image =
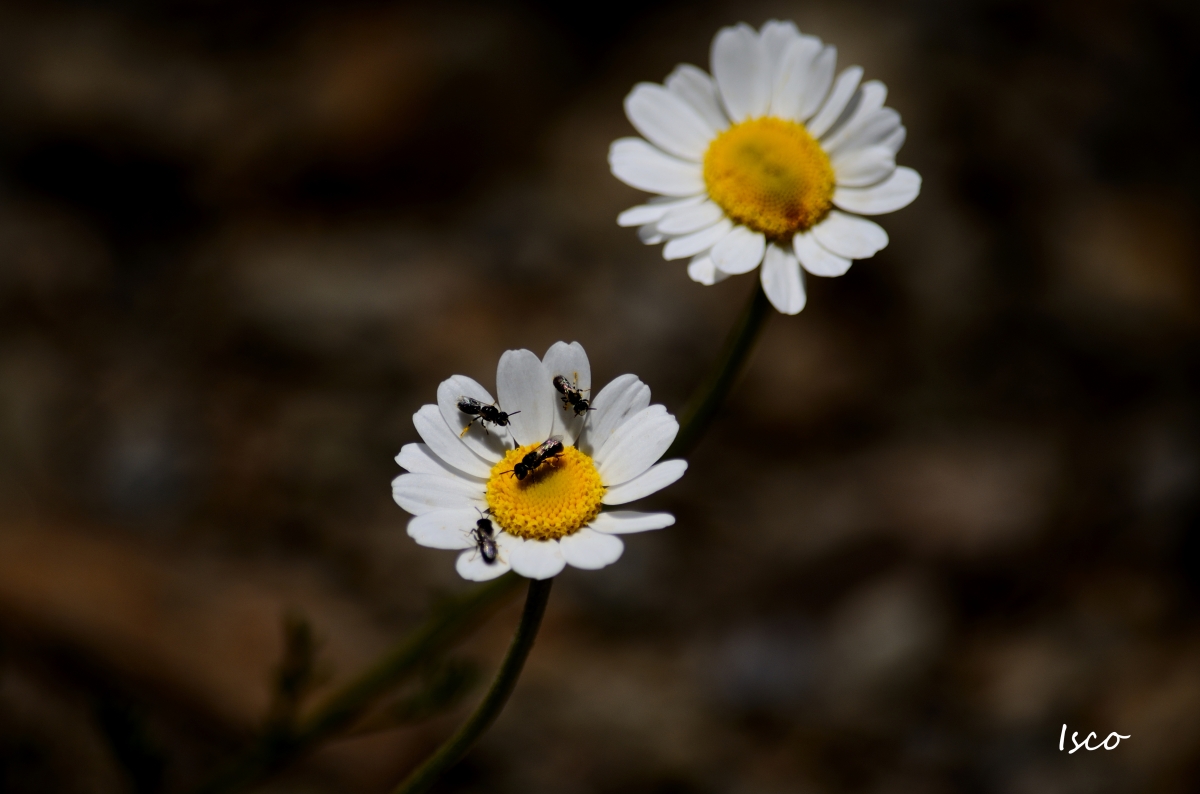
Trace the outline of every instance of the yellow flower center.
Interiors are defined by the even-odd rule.
[[[703,174],[709,196],[733,220],[778,241],[788,240],[797,231],[807,230],[823,219],[832,207],[835,177],[828,155],[802,124],[773,117],[761,117],[736,124],[713,139],[704,157]]]
[[[550,540],[573,534],[598,515],[605,490],[592,459],[574,447],[565,447],[560,455],[546,460],[523,480],[518,480],[512,471],[525,455],[537,448],[538,443],[512,449],[492,468],[486,489],[486,496],[491,516],[509,534],[529,539]]]

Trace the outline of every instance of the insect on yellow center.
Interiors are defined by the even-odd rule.
[[[492,468],[486,488],[486,496],[491,516],[507,533],[528,539],[549,540],[573,534],[598,515],[605,489],[591,457],[573,447],[565,447],[560,455],[547,460],[520,481],[511,472],[526,454],[537,448],[538,443],[512,449]]]
[[[773,117],[761,117],[736,124],[713,139],[704,157],[703,174],[709,196],[734,221],[777,241],[789,240],[795,232],[807,230],[823,219],[831,208],[836,178],[828,156],[802,124]]]

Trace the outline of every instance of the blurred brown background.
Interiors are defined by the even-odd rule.
[[[388,490],[400,445],[416,439],[410,416],[452,372],[491,383],[502,350],[581,340],[599,382],[634,371],[677,411],[754,283],[744,276],[704,289],[614,221],[641,196],[608,175],[607,143],[630,132],[620,101],[636,80],[661,80],[680,60],[705,65],[718,26],[783,17],[839,46],[839,61],[885,81],[910,133],[899,159],[925,176],[920,200],[885,221],[892,245],[839,280],[809,278],[810,306],[796,318],[773,316],[749,371],[681,483],[653,501],[679,515],[675,528],[630,539],[619,565],[561,576],[530,664],[505,715],[441,789],[458,792],[1002,794],[1195,791],[1200,783],[1200,526],[1198,425],[1200,21],[1191,2],[939,2],[401,4],[180,2],[5,2],[0,14],[0,790],[16,792],[184,792],[236,753],[263,718],[288,612],[312,621],[331,683],[345,680],[417,623],[438,594],[466,591],[449,554],[415,547]],[[434,720],[338,742],[260,789],[281,792],[383,792],[459,721],[479,692]],[[517,617],[514,602],[455,654],[490,675]],[[1058,752],[1060,726],[1133,735],[1114,752]]]

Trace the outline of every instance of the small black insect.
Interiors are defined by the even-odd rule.
[[[507,472],[515,475],[518,480],[523,480],[548,459],[556,457],[561,454],[564,449],[561,436],[552,436],[538,447],[525,455],[522,460],[515,465],[514,469]]]
[[[577,385],[577,377],[575,383],[570,382],[562,375],[556,375],[553,379],[554,388],[562,395],[563,409],[573,408],[575,416],[579,416],[590,410],[596,410],[590,404],[590,400],[584,398],[583,393],[590,389],[579,389]]]
[[[459,437],[465,436],[474,422],[482,420],[482,426],[487,434],[487,422],[502,428],[508,426],[510,417],[521,412],[517,411],[510,413],[503,412],[494,404],[485,404],[475,399],[467,397],[463,397],[458,401],[457,406],[461,412],[474,417],[463,430]]]
[[[481,517],[476,523],[475,528],[470,531],[470,537],[475,543],[479,552],[482,556],[485,563],[489,565],[494,564],[497,558],[497,549],[493,524],[489,518],[481,512]]]

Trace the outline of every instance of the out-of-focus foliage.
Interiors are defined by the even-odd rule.
[[[1185,792],[1200,771],[1199,501],[1198,346],[1200,339],[1197,13],[1187,3],[902,2],[519,4],[6,3],[0,19],[0,790],[65,792],[184,791],[236,755],[269,712],[285,613],[303,613],[320,641],[314,700],[351,676],[419,622],[439,593],[464,589],[444,554],[415,547],[387,490],[397,449],[416,438],[409,417],[452,372],[490,383],[500,351],[578,338],[588,348],[598,380],[637,371],[667,406],[680,407],[753,284],[745,277],[703,289],[613,221],[641,197],[608,175],[607,143],[629,131],[620,100],[637,80],[661,80],[680,60],[705,65],[712,33],[723,24],[786,17],[839,46],[839,60],[884,81],[910,132],[899,159],[924,175],[923,196],[885,222],[892,245],[839,280],[809,279],[810,305],[798,318],[772,317],[748,372],[678,486],[657,499],[679,522],[630,544],[620,566],[565,574],[511,706],[444,788],[464,792]],[[340,740],[271,784],[279,791],[383,791],[448,733],[463,711],[440,712],[467,684],[452,665],[426,683],[441,716]],[[492,670],[516,619],[508,610],[458,652]],[[1058,752],[1062,723],[1071,731],[1132,734],[1115,752]]]

